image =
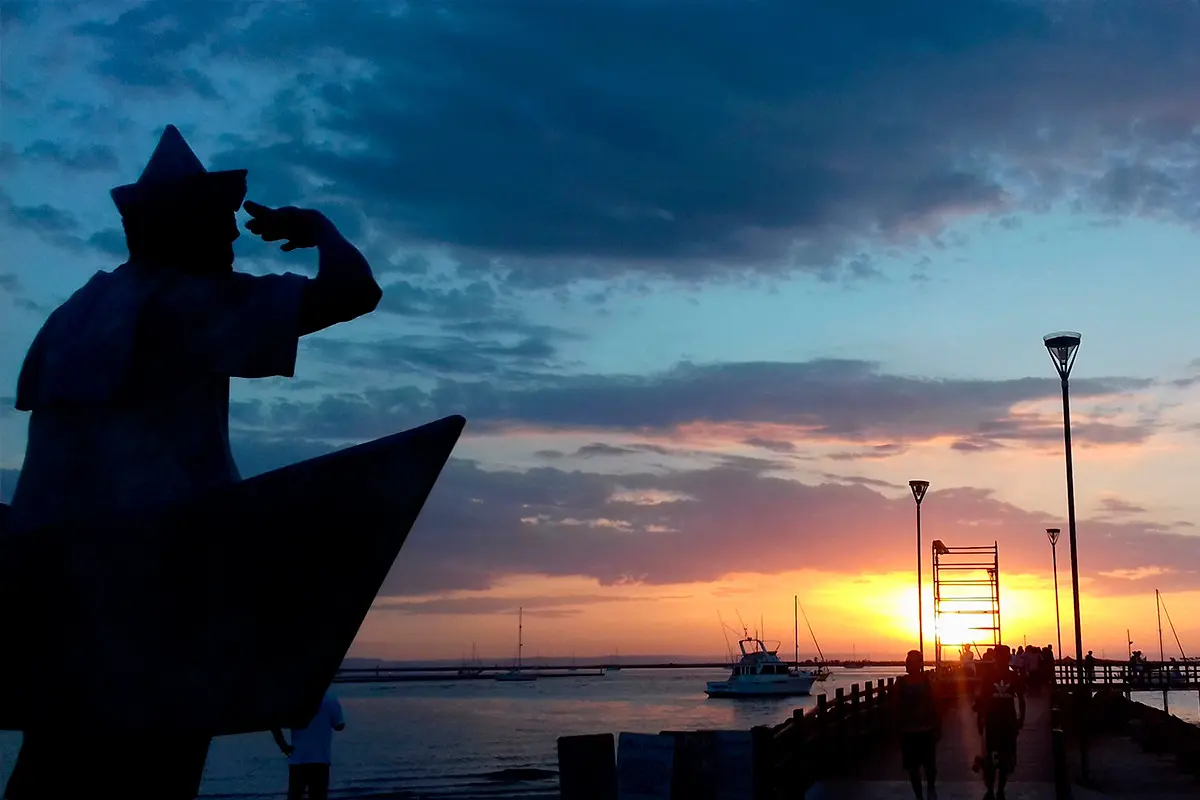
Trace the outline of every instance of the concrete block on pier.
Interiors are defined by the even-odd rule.
[[[619,800],[672,800],[672,789],[675,755],[675,740],[668,736],[621,732],[618,742],[617,767]]]
[[[559,737],[557,741],[558,763],[561,800],[616,800],[618,788],[615,745],[614,736],[610,733]]]

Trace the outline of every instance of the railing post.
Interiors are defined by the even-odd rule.
[[[879,731],[877,699],[875,694],[873,682],[868,681],[865,685],[864,689],[865,695],[864,700],[864,704],[866,715],[866,725],[870,737],[874,738]]]
[[[1053,763],[1055,783],[1055,794],[1056,800],[1071,800],[1072,796],[1070,775],[1067,754],[1067,749],[1065,733],[1060,727],[1056,727],[1051,731],[1052,743]]]
[[[859,684],[856,683],[851,685],[850,703],[851,703],[849,711],[851,719],[850,731],[852,739],[857,740],[861,734],[861,708],[860,701],[861,697]]]
[[[846,710],[847,706],[844,688],[838,687],[835,692],[834,709],[834,718],[836,729],[834,735],[834,740],[837,744],[837,760],[841,763],[845,763],[847,739],[846,730]]]
[[[751,731],[751,742],[752,774],[751,795],[754,800],[766,800],[774,796],[776,787],[775,772],[775,756],[773,744],[773,729],[768,726],[755,726]]]

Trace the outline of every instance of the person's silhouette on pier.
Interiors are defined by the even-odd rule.
[[[997,645],[993,652],[993,663],[984,670],[980,677],[978,693],[975,700],[978,730],[983,736],[983,755],[981,767],[986,788],[985,800],[1005,800],[1005,789],[1008,779],[1016,765],[1016,749],[1018,733],[1024,724],[1026,713],[1025,683],[1023,677],[1010,667],[1010,651],[1007,645]]]
[[[287,742],[280,728],[273,729],[272,734],[276,743],[289,761],[288,800],[327,800],[329,787],[332,756],[332,732],[345,730],[345,720],[343,710],[338,699],[331,691],[327,691],[317,712],[304,728],[292,728],[292,743]]]
[[[925,797],[922,791],[922,769],[924,773],[929,800],[935,800],[937,768],[936,761],[936,748],[941,736],[941,718],[931,683],[923,669],[923,659],[919,650],[910,650],[906,659],[906,675],[899,679],[899,703],[898,716],[900,724],[903,768],[908,772],[915,796],[919,799]]]
[[[239,235],[235,216],[246,194],[246,170],[207,172],[175,126],[168,126],[138,182],[111,190],[125,230],[130,260],[110,272],[99,272],[49,316],[29,350],[19,377],[15,407],[31,413],[27,451],[3,535],[40,534],[42,528],[82,527],[130,513],[165,508],[230,485],[240,478],[230,452],[228,429],[229,380],[293,375],[299,337],[373,311],[382,294],[363,255],[319,211],[245,203],[249,231],[270,242],[283,241],[283,251],[317,247],[320,265],[315,280],[296,274],[257,276],[233,271],[232,243]],[[113,778],[112,793],[123,798],[183,799],[196,796],[210,740],[180,720],[181,735],[115,733],[97,718],[86,730],[40,723],[26,734],[4,796],[13,800],[92,796],[100,782]],[[121,620],[109,620],[120,633]]]

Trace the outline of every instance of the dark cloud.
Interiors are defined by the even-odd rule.
[[[1100,507],[1103,512],[1112,515],[1120,515],[1141,514],[1145,513],[1149,510],[1143,506],[1115,497],[1105,497],[1100,502]]]
[[[411,386],[332,395],[311,404],[288,401],[263,406],[264,419],[279,430],[318,435],[340,430],[348,437],[373,438],[448,413],[463,413],[472,423],[472,430],[502,429],[507,426],[602,430],[627,433],[670,432],[683,428],[711,426],[740,441],[756,425],[780,425],[798,428],[797,440],[860,442],[863,449],[835,454],[838,460],[890,457],[902,452],[907,443],[946,435],[979,442],[1060,446],[1062,433],[1061,418],[1013,411],[1018,404],[1058,397],[1059,385],[1054,379],[1026,378],[996,381],[960,379],[932,380],[885,374],[873,362],[824,359],[797,363],[758,362],[705,365],[684,363],[666,372],[645,376],[571,376],[522,372],[512,383],[443,379],[427,389]],[[534,362],[544,357],[543,350],[517,354],[474,341],[461,352],[413,349],[410,342],[357,345],[332,341],[314,346],[318,354],[355,366],[394,370],[403,364],[422,371],[493,370],[499,356]],[[1159,428],[1156,420],[1149,416],[1127,424],[1081,419],[1072,428],[1080,446],[1142,442]],[[1152,381],[1117,377],[1075,380],[1071,385],[1077,401],[1113,396],[1145,388]]]
[[[861,485],[878,489],[888,489],[892,490],[905,488],[904,484],[857,475],[843,475],[835,473],[823,473],[822,478],[833,482],[855,484]]]
[[[473,337],[516,336],[524,341],[526,354],[538,349],[533,343],[545,343],[544,353],[549,354],[551,342],[578,341],[582,336],[561,328],[529,322],[490,281],[478,280],[446,286],[450,280],[443,275],[431,279],[443,285],[429,285],[430,281],[402,280],[385,285],[379,310],[399,315],[407,319],[434,322],[444,331],[455,335]]]
[[[751,437],[742,442],[749,446],[781,453],[790,453],[796,450],[794,443],[788,441],[767,439],[759,437]]]
[[[229,31],[227,26],[232,20],[226,9],[199,3],[176,3],[148,2],[128,8],[111,21],[88,19],[75,26],[75,33],[94,42],[102,55],[94,66],[95,73],[113,82],[124,93],[141,90],[170,94],[188,90],[205,99],[217,99],[219,95],[213,81],[199,68],[185,63],[189,56],[202,58],[204,45],[217,33]]]
[[[849,451],[830,454],[828,457],[836,461],[867,460],[876,460],[890,458],[904,454],[909,449],[906,445],[895,443],[887,443],[873,446],[860,451]]]
[[[505,575],[520,573],[592,577],[606,585],[629,583],[657,585],[713,580],[739,572],[777,573],[820,563],[823,569],[851,574],[907,567],[910,553],[898,531],[906,531],[911,523],[912,500],[906,490],[883,493],[860,482],[839,480],[813,485],[730,467],[664,474],[612,475],[542,468],[525,471],[486,471],[469,462],[454,459],[448,467],[384,588],[385,596],[417,595],[459,589],[487,589]],[[1093,592],[1137,592],[1152,584],[1170,590],[1193,586],[1200,567],[1200,538],[1178,534],[1163,525],[1081,520],[1081,573],[1092,581]],[[1044,542],[1027,536],[1056,518],[999,501],[987,490],[953,487],[928,496],[923,523],[928,536],[954,544],[970,545],[998,540],[1008,573],[1048,574]],[[620,496],[639,492],[663,498],[654,502],[616,502]]]
[[[988,439],[979,437],[960,439],[951,444],[951,449],[958,452],[967,453],[975,453],[991,451],[999,449],[1003,449],[1005,445],[998,441]]]
[[[526,616],[568,616],[580,613],[580,606],[610,603],[617,603],[649,598],[626,597],[610,595],[569,595],[561,597],[549,597],[545,596],[436,598],[414,601],[387,599],[376,604],[375,609],[413,615],[450,615],[464,614],[477,615],[516,614],[520,607]]]
[[[35,21],[41,9],[41,4],[32,0],[6,0],[0,7],[0,27],[7,32],[13,27],[20,25],[27,25]]]
[[[23,106],[28,104],[30,99],[27,94],[14,86],[9,82],[0,80],[0,101],[10,108],[16,106]]]
[[[379,309],[388,312],[408,316],[436,317],[453,320],[472,319],[489,316],[494,312],[497,302],[497,292],[491,284],[485,281],[475,281],[465,286],[442,290],[419,286],[410,281],[404,280],[385,285]]]
[[[667,455],[673,453],[670,449],[661,446],[645,443],[621,446],[616,446],[601,442],[594,442],[579,448],[571,454],[574,458],[617,457],[649,453],[661,455]]]
[[[127,85],[213,96],[220,91],[211,77],[190,67],[228,60],[276,74],[282,69],[301,73],[264,111],[262,131],[231,143],[230,160],[248,161],[261,183],[279,196],[296,197],[305,190],[299,171],[322,178],[321,193],[369,208],[374,221],[398,241],[454,246],[497,257],[515,282],[550,284],[627,269],[682,278],[803,269],[823,277],[875,275],[867,248],[936,237],[946,221],[963,214],[1042,210],[1063,198],[1098,214],[1140,213],[1195,222],[1200,151],[1194,133],[1200,114],[1188,89],[1200,82],[1200,64],[1191,56],[1200,34],[1200,10],[1193,4],[931,0],[917,8],[882,0],[853,0],[839,4],[778,0],[705,2],[681,12],[674,5],[623,0],[410,3],[400,7],[318,1],[232,15],[227,8],[165,0],[77,30],[100,47],[99,73]]]
[[[32,233],[48,244],[78,253],[92,252],[108,257],[125,258],[128,254],[123,231],[113,228],[105,229],[86,235],[81,233],[82,226],[75,214],[68,210],[46,204],[20,205],[0,189],[0,225]]]
[[[123,230],[111,228],[99,231],[90,235],[86,240],[86,245],[108,256],[122,259],[128,256],[128,249]]]
[[[11,272],[0,273],[0,291],[13,295],[19,295],[23,290],[22,283],[17,275]]]
[[[549,369],[557,363],[557,346],[551,339],[525,335],[512,341],[478,338],[471,336],[413,334],[368,342],[353,342],[345,340],[320,338],[306,343],[306,347],[321,357],[347,367],[397,374],[407,372],[421,375],[468,376],[477,378],[506,376],[511,369]]]
[[[20,205],[4,192],[0,190],[0,214],[7,225],[30,231],[51,241],[58,241],[71,236],[80,226],[79,220],[69,211],[45,204],[31,205]]]
[[[408,597],[460,590],[486,590],[513,573],[592,577],[601,583],[659,585],[711,581],[734,573],[779,573],[821,563],[823,569],[850,574],[908,568],[910,552],[906,544],[913,504],[906,488],[853,476],[829,475],[817,485],[772,476],[765,470],[734,462],[708,469],[620,475],[546,468],[492,471],[455,458],[448,465],[382,591],[384,597]],[[1200,538],[1159,523],[1080,519],[1080,569],[1092,593],[1138,593],[1155,587],[1170,591],[1192,589],[1200,570]],[[941,489],[926,497],[922,525],[929,536],[957,546],[999,542],[1007,573],[1049,574],[1044,541],[1028,535],[1058,521],[1057,516],[1004,503],[987,490],[964,487]],[[328,451],[329,443],[236,433],[235,449],[243,474],[250,475]],[[441,602],[396,607],[411,613],[468,613],[465,604]],[[12,470],[0,471],[0,496],[10,495],[16,480]],[[484,602],[496,614],[518,599]],[[469,613],[486,613],[476,602]]]
[[[114,170],[118,165],[118,160],[114,150],[108,146],[100,144],[91,144],[68,152],[60,144],[43,139],[36,141],[24,149],[22,155],[25,159],[51,163],[64,169],[74,171],[91,171]]]

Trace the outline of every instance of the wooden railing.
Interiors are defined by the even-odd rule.
[[[848,690],[838,687],[833,696],[819,695],[815,708],[794,711],[791,718],[778,725],[769,728],[771,756],[762,762],[769,763],[773,774],[768,782],[776,786],[785,786],[798,790],[806,789],[818,780],[839,770],[848,768],[871,756],[871,751],[879,745],[891,742],[896,736],[898,678],[888,678],[862,684],[852,684]],[[942,711],[964,687],[961,673],[955,678],[946,672],[931,676],[935,696]]]
[[[1127,663],[1097,662],[1090,666],[1083,662],[1083,682],[1090,685],[1118,687],[1124,690],[1167,690],[1183,689],[1200,690],[1200,662],[1190,661],[1143,662],[1134,667]],[[1055,683],[1061,686],[1079,685],[1080,680],[1080,664],[1073,661],[1059,661],[1055,668]]]

